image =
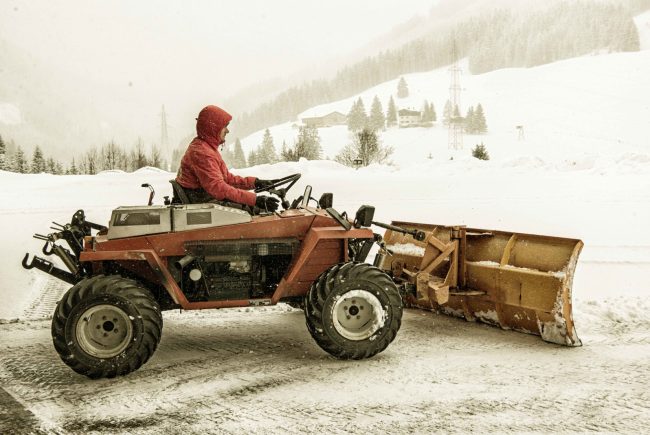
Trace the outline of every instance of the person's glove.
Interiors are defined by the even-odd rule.
[[[267,180],[256,178],[254,184],[255,188],[258,189],[265,189],[277,182],[277,180]]]
[[[266,210],[270,212],[274,212],[278,209],[279,205],[279,200],[276,198],[263,195],[259,195],[256,199],[256,206],[262,210]]]

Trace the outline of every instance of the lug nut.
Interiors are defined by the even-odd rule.
[[[360,319],[360,315],[359,316],[358,314],[357,319]]]
[[[361,306],[359,307],[361,311],[362,310],[364,309],[364,306]]]
[[[101,329],[101,327],[102,326],[98,325],[97,324],[96,329]]]
[[[347,315],[346,317],[348,320],[351,319],[351,316]]]

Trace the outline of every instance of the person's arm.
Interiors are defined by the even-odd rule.
[[[243,177],[231,174],[224,162],[224,168],[226,175],[226,182],[230,185],[236,188],[248,190],[251,190],[255,188],[255,183],[256,177]]]
[[[256,202],[256,197],[255,193],[246,191],[232,185],[224,177],[214,156],[200,150],[196,150],[192,156],[193,168],[200,182],[202,187],[209,195],[218,200],[226,200],[248,205],[253,207]],[[255,177],[248,177],[250,181],[242,177],[236,177],[240,179],[236,186],[243,186],[248,189],[247,185],[254,186]]]

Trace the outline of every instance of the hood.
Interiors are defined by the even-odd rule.
[[[219,107],[211,105],[202,109],[198,115],[196,127],[197,131],[197,136],[201,139],[216,147],[226,141],[220,139],[219,135],[221,131],[230,121],[233,117],[228,113]]]

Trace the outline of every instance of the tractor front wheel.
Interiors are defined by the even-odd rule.
[[[344,263],[333,266],[322,274],[312,285],[305,298],[305,311],[307,327],[312,336],[320,347],[337,358],[346,359],[361,359],[368,358],[384,350],[394,339],[401,325],[402,309],[402,302],[397,288],[389,276],[376,267],[363,263]]]
[[[154,352],[160,340],[163,322],[160,309],[151,292],[135,281],[117,275],[109,276],[100,275],[80,281],[69,290],[58,304],[52,320],[52,334],[54,346],[64,363],[71,367],[76,372],[91,378],[111,378],[129,373],[137,369],[147,361]]]

